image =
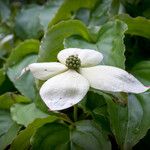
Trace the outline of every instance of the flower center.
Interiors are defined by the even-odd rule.
[[[75,70],[79,69],[80,65],[81,67],[81,62],[79,58],[78,59],[78,55],[70,55],[66,60],[66,66],[70,69],[74,69]]]

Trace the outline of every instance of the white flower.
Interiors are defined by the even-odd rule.
[[[22,75],[25,71],[30,70],[35,78],[42,80],[47,80],[42,86],[40,90],[40,95],[43,100],[50,110],[62,110],[70,107],[81,101],[84,97],[88,91],[90,87],[101,90],[106,91],[116,92],[120,92],[141,93],[149,89],[150,88],[146,87],[130,74],[123,70],[119,68],[113,67],[114,66],[99,65],[103,58],[102,54],[94,50],[86,49],[73,48],[69,48],[63,50],[58,53],[57,57],[60,62],[40,63],[35,63],[31,64],[26,68],[22,71]]]

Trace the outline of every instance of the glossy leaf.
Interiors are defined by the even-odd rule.
[[[128,114],[128,108],[126,107],[121,106],[113,102],[113,101],[110,96],[109,99],[105,102],[107,102],[109,117],[110,122],[112,131],[115,136],[117,142],[120,147],[122,148],[125,140],[126,130],[127,130]]]
[[[37,58],[36,53],[38,52],[39,46],[39,42],[36,40],[27,40],[17,46],[13,51],[9,57],[7,61],[7,65],[8,69],[7,74],[10,79],[18,90],[25,96],[34,100],[36,96],[35,84],[33,76],[29,73],[29,72],[22,76],[23,77],[18,78],[23,68],[24,68],[29,64],[35,62]],[[24,85],[26,86],[23,86]]]
[[[139,140],[143,138],[146,134],[148,130],[149,128],[150,130],[150,120],[148,119],[146,119],[150,117],[150,102],[149,100],[150,94],[148,94],[144,93],[146,94],[134,95],[130,95],[128,101],[128,121],[126,135],[125,137],[124,148],[128,149],[133,147],[133,146],[139,142]]]
[[[91,40],[91,38],[88,32],[88,30],[85,25],[81,22],[76,20],[71,20],[67,21],[64,21],[59,23],[48,30],[48,31],[42,40],[39,53],[39,57],[38,61],[40,62],[53,61],[57,61],[57,53],[64,48],[63,43],[64,38],[66,38],[72,35],[79,35],[83,37],[87,40]]]
[[[103,135],[101,130],[97,124],[92,121],[88,120],[84,120],[76,123],[76,128],[71,131],[71,139],[72,145],[71,149],[83,149],[90,150],[92,149],[97,150],[101,149],[102,150],[110,150],[111,148],[111,144],[107,138]]]
[[[0,150],[2,150],[6,148],[9,144],[11,144],[14,139],[17,135],[19,130],[20,130],[21,126],[15,123],[9,128],[9,131],[8,129],[7,133],[0,137],[0,143],[1,147],[0,145]]]
[[[31,145],[32,143],[32,149],[35,150],[39,149],[46,150],[47,148],[50,149],[66,149],[63,147],[67,147],[67,145],[69,141],[70,134],[69,132],[69,128],[66,126],[62,124],[56,123],[50,123],[46,124],[39,128],[36,132],[32,139]]]
[[[50,116],[46,118],[41,118],[37,119],[27,126],[27,128],[20,132],[18,136],[15,139],[11,145],[11,150],[20,150],[20,146],[22,150],[30,149],[28,148],[31,146],[30,141],[31,137],[37,129],[44,125],[44,124],[52,122],[56,120],[57,118],[54,116]]]
[[[8,111],[0,110],[0,137],[7,132],[10,127],[12,126],[13,122],[13,120],[12,120],[9,112]]]
[[[20,12],[16,17],[15,29],[16,33],[19,37],[23,39],[30,38],[39,38],[41,35],[42,27],[39,20],[39,14],[42,9],[42,7],[38,5],[31,5],[26,8],[22,8]]]
[[[111,149],[111,147],[110,143],[102,133],[100,129],[97,124],[96,124],[92,121],[88,120],[78,122],[74,125],[76,126],[75,128],[73,127],[70,129],[65,125],[59,123],[55,123],[47,124],[38,129],[32,139],[32,148],[33,150],[38,148],[41,149],[47,149],[48,146],[49,148],[50,149],[72,149],[70,150],[77,149],[93,149],[97,150],[101,149],[103,150],[107,150]]]
[[[37,40],[29,39],[31,40],[26,40],[18,45],[17,47],[13,49],[12,53],[10,55],[7,60],[7,66],[11,67],[11,66],[15,65],[20,62],[23,58],[31,54],[37,54],[39,49],[39,41]]]
[[[16,65],[12,66],[14,67],[8,68],[7,74],[10,79],[13,83],[14,85],[21,93],[22,94],[33,100],[35,100],[36,96],[36,89],[35,85],[34,78],[31,74],[32,73],[28,72],[21,77],[19,77],[22,70],[24,68],[30,64],[34,62],[36,62],[37,58],[37,56],[35,55],[32,55],[25,57],[21,62]]]
[[[132,73],[133,74],[144,84],[148,86],[150,85],[150,61],[143,61],[139,63],[134,66],[131,71]]]
[[[52,20],[55,16],[60,8],[64,2],[63,0],[52,0],[50,1],[46,4],[45,5],[42,9],[43,10],[39,12],[39,17],[40,23],[43,27],[45,31],[47,30],[49,22],[53,21]]]
[[[22,96],[23,95],[19,95],[12,93],[6,93],[0,96],[0,109],[10,110],[8,109],[15,103],[28,103],[32,101],[26,97]]]
[[[127,29],[127,25],[117,20],[113,22],[109,22],[104,25],[100,30],[99,35],[97,46],[99,48],[97,48],[104,56],[103,63],[109,65],[114,66],[122,68],[125,68],[125,58],[124,54],[125,48],[123,40],[124,36],[124,33]]]
[[[92,12],[89,25],[92,26],[97,26],[103,24],[107,21],[108,21],[110,13],[109,15],[109,12],[111,5],[112,0],[101,0],[103,1],[99,1],[99,2],[96,6],[95,10]]]
[[[122,14],[122,15],[117,16],[117,18],[125,22],[128,26],[128,30],[125,32],[128,34],[141,36],[146,38],[150,39],[150,32],[149,28],[150,24],[150,20],[143,17],[139,17],[133,18],[126,14]]]
[[[49,24],[49,28],[52,24],[53,25],[59,22],[59,21],[66,20],[71,18],[74,12],[80,8],[93,8],[95,5],[97,1],[98,0],[83,0],[85,1],[77,0],[65,0],[62,6],[60,7],[52,21]]]
[[[74,47],[85,48],[94,49],[101,52],[104,56],[104,58],[102,62],[102,64],[114,66],[122,68],[125,68],[125,58],[124,54],[125,48],[123,41],[124,36],[124,32],[127,30],[127,26],[124,23],[117,20],[116,21],[107,23],[102,26],[98,34],[98,38],[97,43],[93,44],[94,43],[90,43],[81,39],[75,38],[69,38],[64,41],[65,48],[70,47]]]
[[[18,123],[18,124],[22,124],[22,125],[26,126],[36,119],[39,118],[43,118],[48,116],[47,114],[43,112],[39,109],[36,107],[34,103],[30,103],[32,104],[25,104],[27,105],[21,104],[14,104],[11,108],[11,113],[12,119]]]

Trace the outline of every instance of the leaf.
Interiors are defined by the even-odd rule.
[[[125,58],[124,54],[125,48],[123,41],[124,35],[124,33],[127,29],[127,25],[122,22],[118,20],[117,20],[112,22],[112,21],[107,23],[102,26],[98,34],[98,39],[96,43],[95,44],[91,43],[88,42],[78,38],[69,38],[64,41],[64,44],[65,48],[71,47],[86,48],[93,49],[98,51],[102,53],[104,56],[102,63],[105,65],[109,65],[119,67],[124,69],[125,67]]]
[[[14,85],[21,93],[22,94],[27,97],[33,100],[37,99],[36,98],[36,88],[35,84],[34,79],[30,72],[28,72],[22,76],[23,77],[17,78],[20,76],[22,69],[26,67],[30,64],[34,62],[36,62],[37,58],[37,55],[32,55],[25,57],[21,62],[16,65],[12,66],[14,67],[8,68],[7,74],[10,79],[13,83]]]
[[[49,24],[49,28],[50,27],[55,24],[56,24],[61,21],[64,20],[70,19],[75,11],[79,9],[80,8],[89,8],[89,9],[94,7],[97,1],[98,0],[83,0],[85,1],[77,0],[65,0],[63,4],[61,6],[57,12],[55,16]]]
[[[64,48],[63,43],[64,38],[68,37],[75,34],[75,35],[79,35],[85,38],[85,39],[90,41],[91,39],[90,34],[89,36],[88,30],[85,25],[81,22],[77,20],[70,20],[68,21],[64,21],[57,24],[48,30],[43,39],[40,46],[39,57],[38,61],[40,62],[53,61],[57,61],[57,57],[56,57],[58,52]]]
[[[8,3],[1,0],[0,1],[0,20],[3,22],[5,22],[9,19],[10,15],[10,10],[7,4]]]
[[[37,40],[29,39],[31,40],[26,40],[18,45],[15,49],[14,48],[7,60],[7,66],[10,67],[17,64],[18,63],[25,57],[31,54],[37,54],[39,49],[39,41]]]
[[[96,9],[94,9],[94,10],[91,14],[91,16],[89,26],[97,26],[103,24],[107,21],[108,21],[109,17],[109,13],[108,13],[111,6],[111,1],[113,0],[101,0],[103,1],[98,1],[100,2],[96,5]]]
[[[133,95],[129,95],[128,106],[128,121],[126,134],[125,138],[124,147],[127,148],[127,149],[132,147],[139,142],[139,140],[143,138],[146,134],[148,130],[149,128],[150,130],[150,120],[148,119],[150,116],[150,102],[149,100],[150,94],[148,94],[144,93],[146,94]]]
[[[46,3],[46,4],[42,6],[38,5],[28,5],[28,7],[23,7],[16,17],[16,21],[15,30],[18,36],[23,39],[30,38],[40,38],[43,33],[43,30],[47,31],[46,30],[49,23],[49,26],[51,26],[63,20],[65,20],[69,19],[73,16],[73,12],[74,12],[80,8],[93,8],[97,0],[92,0],[94,1],[88,0],[83,1],[77,0],[63,0],[65,1],[59,0],[53,0]],[[26,26],[23,25],[26,24]]]
[[[0,87],[3,82],[4,82],[5,78],[5,73],[2,67],[0,70]]]
[[[128,97],[128,105],[125,107],[119,105],[114,103],[111,99],[109,99],[106,101],[108,106],[109,120],[110,118],[111,127],[117,141],[117,142],[121,149],[131,149],[134,145],[138,143],[140,139],[142,139],[146,134],[146,133],[150,127],[150,122],[148,118],[149,118],[150,111],[149,109],[150,105],[149,98],[150,94],[142,94],[136,95],[130,94]]]
[[[104,54],[104,58],[103,60],[104,64],[105,64],[122,68],[124,69],[125,67],[125,58],[124,54],[125,48],[123,41],[124,35],[124,33],[127,29],[127,25],[122,22],[118,20],[115,21],[106,23],[101,29],[100,29],[98,41],[97,45],[97,49],[103,54]]]
[[[8,76],[18,90],[25,96],[34,100],[36,96],[36,91],[35,84],[33,76],[29,72],[23,75],[22,77],[18,78],[23,68],[24,68],[29,64],[35,62],[37,58],[37,55],[39,47],[39,42],[36,40],[26,40],[17,46],[13,51],[9,57],[7,61],[7,69],[8,67],[7,74]]]
[[[88,120],[84,120],[76,123],[76,128],[71,131],[71,138],[72,148],[70,149],[78,149],[95,150],[100,150],[98,149],[105,150],[110,150],[111,148],[111,144],[107,138],[102,134],[101,130],[97,124],[92,121]]]
[[[41,150],[46,150],[47,148],[50,149],[63,149],[63,147],[67,145],[69,141],[69,128],[66,126],[62,124],[58,123],[49,123],[44,125],[38,129],[33,137],[31,142],[32,146],[32,150],[43,149]]]
[[[111,146],[109,141],[103,136],[99,127],[92,121],[88,120],[78,122],[74,125],[77,127],[73,127],[70,129],[65,125],[58,123],[52,123],[46,124],[38,129],[32,139],[32,149],[41,149],[46,150],[48,146],[49,149],[72,149],[70,150],[77,149],[85,149],[89,150],[92,149],[97,150],[101,149],[104,150],[111,149]]]
[[[13,124],[13,120],[12,120],[9,112],[8,111],[0,110],[0,137],[5,134],[12,125]]]
[[[17,135],[19,130],[20,130],[21,126],[15,123],[9,128],[9,129],[6,134],[0,137],[0,146],[1,144],[0,150],[4,150],[9,144],[11,144],[14,139]]]
[[[116,17],[117,18],[125,22],[128,26],[128,30],[125,32],[128,34],[140,36],[150,39],[150,32],[149,28],[150,24],[150,20],[143,17],[139,17],[133,18],[126,14],[122,14]]]
[[[102,1],[98,1],[96,5],[96,8],[92,11],[89,23],[89,26],[93,28],[93,26],[97,26],[102,25],[108,21],[109,21],[112,16],[118,14],[119,10],[120,2],[119,0],[100,0]]]
[[[30,103],[32,104],[25,104],[27,105],[21,104],[14,104],[11,108],[11,113],[12,119],[18,123],[18,124],[22,124],[22,125],[26,126],[32,122],[37,118],[43,118],[48,116],[47,114],[43,112],[39,109],[36,107],[34,103]]]
[[[42,26],[40,24],[39,18],[39,14],[42,9],[42,7],[38,5],[32,4],[33,5],[29,5],[26,9],[25,7],[21,9],[21,10],[16,17],[15,27],[15,31],[18,36],[22,39],[31,38],[38,38],[42,35],[41,31],[42,33]]]
[[[108,108],[109,118],[112,131],[115,136],[115,138],[117,142],[120,147],[121,148],[122,148],[125,140],[126,130],[127,130],[128,114],[128,108],[126,107],[121,106],[113,102],[113,101],[110,96],[109,99],[106,100]]]
[[[88,111],[92,116],[92,117],[95,121],[96,122],[102,127],[103,131],[111,132],[110,131],[110,127],[108,117],[107,108],[107,104],[105,100],[105,96],[104,95],[100,95],[98,91],[97,93],[97,90],[91,89],[87,94],[87,96],[85,97],[87,97],[85,102],[83,101],[80,103],[85,103],[84,105],[84,109],[88,110]]]
[[[132,68],[131,73],[135,75],[140,81],[148,86],[150,85],[150,61],[144,61],[140,62],[137,64]]]
[[[40,118],[35,120],[30,124],[28,125],[26,129],[22,130],[17,137],[16,137],[11,145],[11,150],[24,150],[29,149],[30,145],[30,141],[31,137],[37,129],[44,125],[44,124],[52,122],[56,120],[57,118],[54,116],[49,116],[46,118]]]
[[[9,110],[11,106],[15,103],[28,103],[32,101],[26,97],[24,97],[24,96],[12,93],[8,93],[10,92],[6,93],[0,96],[0,109],[2,109]]]
[[[65,1],[59,0],[53,0],[49,1],[49,2],[45,4],[44,8],[39,13],[40,24],[42,25],[45,31],[47,30],[49,22],[51,22],[57,13],[60,8],[64,2]]]

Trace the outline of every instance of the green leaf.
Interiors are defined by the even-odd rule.
[[[26,126],[36,119],[39,118],[43,118],[48,116],[49,115],[43,112],[39,109],[36,107],[34,103],[30,103],[32,104],[14,104],[11,108],[11,113],[12,119],[18,123],[18,124],[22,124],[22,125]]]
[[[118,14],[120,5],[120,1],[118,0],[101,0],[97,2],[96,7],[93,11],[92,11],[89,23],[89,26],[93,28],[93,26],[97,26],[102,25],[108,21],[109,21],[112,16]]]
[[[110,150],[111,148],[111,144],[107,138],[103,135],[101,130],[98,125],[94,122],[89,120],[84,120],[76,123],[76,128],[74,128],[71,132],[71,141],[72,145],[71,149],[78,149],[93,150],[91,149],[96,150],[102,149],[100,150]]]
[[[4,82],[5,78],[5,73],[3,68],[1,68],[0,71],[0,87],[3,82]]]
[[[31,137],[37,129],[47,123],[49,123],[55,121],[57,118],[54,116],[50,116],[46,118],[41,118],[37,119],[27,126],[27,128],[20,132],[18,136],[16,137],[11,145],[11,150],[24,150],[29,149],[31,145],[30,146],[30,141]]]
[[[15,49],[14,48],[7,60],[7,66],[11,67],[11,66],[15,65],[20,62],[23,58],[31,54],[37,54],[39,50],[39,41],[37,40],[29,39],[31,40],[26,40],[18,45]]]
[[[111,126],[112,131],[115,136],[117,142],[120,147],[122,148],[125,140],[126,130],[127,130],[128,114],[128,108],[126,107],[121,106],[113,102],[113,101],[110,96],[109,99],[106,100],[108,108],[109,118]]]
[[[133,18],[126,14],[122,14],[116,17],[117,18],[125,22],[128,26],[128,30],[125,32],[128,34],[141,36],[146,38],[150,39],[150,29],[149,31],[150,24],[150,20],[143,17],[139,17]]]
[[[4,150],[9,144],[11,144],[14,139],[17,135],[19,130],[20,130],[21,126],[15,123],[9,128],[9,131],[8,129],[7,133],[0,137],[0,143],[1,147],[0,145],[0,150]]]
[[[9,112],[8,111],[0,110],[0,137],[7,132],[10,127],[12,126],[13,122],[13,120],[12,120]]]
[[[37,58],[37,55],[32,55],[25,57],[21,62],[16,65],[12,66],[14,67],[8,68],[7,74],[10,79],[13,83],[14,85],[21,93],[22,94],[27,97],[33,100],[37,99],[36,98],[36,87],[33,76],[32,76],[30,72],[28,72],[21,77],[19,77],[23,68],[24,68],[30,64],[34,62],[36,62]]]
[[[30,38],[39,38],[42,34],[41,32],[43,28],[42,27],[39,20],[39,14],[42,9],[42,7],[38,5],[37,5],[33,4],[35,5],[30,5],[26,8],[22,8],[21,10],[16,17],[15,28],[16,33],[19,37],[23,39]]]
[[[103,62],[108,65],[115,66],[122,68],[125,68],[125,58],[124,54],[125,48],[123,40],[124,36],[124,33],[127,29],[127,25],[122,22],[118,20],[117,20],[113,22],[109,22],[105,24],[105,25],[101,27],[99,34],[98,42],[97,44],[97,48],[104,56]]]
[[[65,20],[69,19],[73,16],[73,12],[74,12],[80,8],[93,8],[97,0],[92,0],[94,1],[88,0],[83,1],[77,0],[64,0],[66,1],[58,0],[53,0],[49,2],[42,6],[38,5],[28,5],[28,7],[23,7],[16,17],[16,22],[15,29],[18,36],[23,39],[30,38],[37,38],[41,37],[44,28],[45,32],[49,24],[50,27],[51,26],[63,20]],[[25,25],[26,23],[26,27]]]
[[[56,57],[58,52],[64,48],[63,43],[64,38],[66,38],[72,35],[79,35],[85,38],[85,39],[90,41],[91,39],[90,35],[89,34],[88,30],[85,25],[81,22],[77,20],[70,20],[68,21],[64,21],[57,24],[48,30],[48,31],[42,40],[39,53],[39,57],[38,61],[40,62],[53,61],[57,61],[57,57]]]
[[[78,38],[69,38],[64,41],[64,44],[65,48],[72,47],[85,48],[94,49],[102,53],[104,56],[102,63],[106,64],[104,65],[109,65],[119,67],[124,69],[125,67],[125,58],[124,54],[125,48],[123,41],[124,35],[124,33],[127,29],[127,25],[122,22],[118,20],[114,21],[112,21],[107,23],[102,26],[98,34],[98,39],[96,43],[95,44],[91,43],[88,42]]]
[[[49,22],[51,22],[57,13],[60,8],[64,2],[63,0],[52,0],[47,3],[45,5],[42,10],[42,11],[39,12],[39,15],[40,23],[43,27],[45,31],[47,30]]]
[[[24,97],[24,96],[12,93],[8,93],[10,92],[6,93],[0,96],[0,109],[4,109],[9,110],[11,106],[15,103],[28,103],[32,101],[26,97]]]
[[[146,134],[148,130],[149,128],[150,130],[150,120],[148,119],[150,116],[150,102],[149,100],[150,94],[148,94],[144,93],[146,94],[133,95],[129,95],[128,106],[128,121],[126,134],[125,139],[124,146],[126,149],[130,149],[131,148],[136,144],[140,141],[139,140],[143,138]]]
[[[26,40],[17,46],[13,51],[9,57],[7,61],[7,69],[8,67],[7,74],[8,76],[15,86],[21,93],[22,94],[33,100],[35,99],[36,95],[36,91],[34,79],[32,75],[29,72],[23,75],[22,77],[18,78],[23,68],[24,68],[29,64],[35,62],[37,58],[37,55],[34,55],[38,53],[39,45],[39,41],[35,40]]]
[[[93,119],[102,127],[103,131],[109,131],[110,133],[110,127],[108,117],[107,109],[107,105],[105,101],[105,97],[104,96],[99,94],[97,91],[92,89],[92,90],[87,93],[86,98],[86,99],[81,101],[80,104],[84,110],[91,114]]]
[[[150,61],[143,61],[137,64],[132,68],[131,73],[137,77],[142,83],[147,85],[148,87],[150,84]]]
[[[7,4],[7,2],[0,0],[0,20],[3,22],[7,21],[9,19],[10,15],[10,10]]]
[[[140,139],[142,139],[146,134],[146,133],[150,127],[150,122],[148,118],[150,117],[150,111],[149,106],[150,108],[150,103],[149,98],[150,94],[144,93],[146,94],[142,94],[136,95],[130,94],[128,97],[128,103],[126,107],[121,106],[113,102],[111,98],[106,100],[108,106],[109,120],[110,118],[111,127],[113,134],[114,134],[118,144],[119,145],[121,149],[131,149],[134,145],[138,143]]]
[[[97,26],[103,24],[107,21],[108,21],[109,17],[110,14],[108,13],[111,6],[111,1],[113,0],[101,0],[96,6],[96,7],[92,13],[91,12],[91,17],[89,23],[90,26]]]
[[[65,125],[58,123],[52,123],[46,124],[38,129],[32,139],[32,149],[41,149],[46,150],[47,148],[50,149],[72,149],[70,150],[77,149],[85,149],[89,150],[92,149],[97,150],[101,149],[103,150],[107,150],[111,149],[111,145],[107,138],[106,137],[102,135],[101,130],[98,126],[97,124],[92,121],[88,120],[78,122],[74,125],[76,126],[69,129],[66,125]]]
[[[56,24],[61,21],[64,20],[70,19],[75,11],[76,11],[80,8],[88,8],[90,9],[94,7],[97,1],[98,0],[83,0],[85,1],[77,0],[65,0],[64,2],[59,9],[56,14],[52,21],[49,23],[49,27],[55,24]]]
[[[86,101],[84,103],[86,104],[84,104],[86,109],[91,111],[95,111],[93,110],[100,107],[102,107],[106,104],[105,100],[103,96],[98,94],[91,91],[89,91],[86,96]]]
[[[31,142],[32,146],[32,150],[43,149],[41,150],[54,149],[63,149],[63,147],[64,147],[68,144],[70,135],[69,136],[70,132],[69,134],[69,128],[66,126],[62,124],[58,123],[49,123],[44,125],[38,129],[33,137]]]

